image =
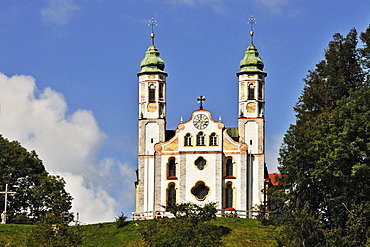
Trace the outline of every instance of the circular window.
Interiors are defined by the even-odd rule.
[[[191,192],[197,199],[198,200],[203,200],[208,196],[209,192],[209,187],[206,186],[204,182],[200,181],[192,188]]]

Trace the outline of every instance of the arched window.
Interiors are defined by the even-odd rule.
[[[160,83],[159,86],[159,100],[163,101],[164,99],[164,83]]]
[[[197,158],[194,163],[195,163],[195,165],[199,170],[203,170],[205,167],[207,162],[206,161],[202,156],[201,156]]]
[[[150,84],[149,87],[149,102],[151,103],[155,102],[155,86],[154,84]]]
[[[259,82],[258,87],[258,98],[259,100],[263,100],[263,83],[261,82]]]
[[[168,166],[168,177],[172,177],[172,178],[176,177],[176,167],[175,158],[171,157],[170,159],[169,157]]]
[[[205,146],[205,136],[203,132],[199,132],[197,135],[197,146]]]
[[[172,183],[170,184],[169,185],[167,191],[167,206],[174,206],[176,203],[176,192],[175,185],[176,184]]]
[[[192,137],[190,133],[187,133],[184,138],[184,146],[192,146]]]
[[[229,209],[233,208],[233,190],[232,185],[233,184],[229,183],[226,185],[225,192],[225,208],[231,208]]]
[[[217,143],[217,137],[216,133],[212,133],[209,137],[209,145],[211,146],[215,146],[219,145]]]
[[[229,176],[233,176],[233,165],[232,158],[228,158],[226,164],[226,174],[224,175]]]
[[[249,85],[248,88],[248,99],[255,99],[255,86],[253,83]]]

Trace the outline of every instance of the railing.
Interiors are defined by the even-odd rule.
[[[251,218],[255,219],[258,215],[258,211],[254,210],[234,210],[230,209],[230,210],[221,209],[217,209],[216,217],[220,217],[241,218]],[[174,216],[172,213],[164,211],[145,211],[143,212],[132,212],[132,217],[131,215],[132,220],[145,220],[157,218],[174,218]]]

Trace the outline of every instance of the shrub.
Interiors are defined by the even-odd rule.
[[[115,221],[118,228],[121,228],[127,225],[129,223],[126,220],[128,217],[124,215],[125,214],[121,212],[115,219],[117,220]]]

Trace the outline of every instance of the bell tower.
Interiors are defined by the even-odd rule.
[[[166,115],[166,80],[167,74],[164,70],[165,65],[163,60],[160,58],[160,54],[154,43],[155,36],[152,28],[156,26],[156,22],[153,18],[148,25],[152,27],[151,40],[151,44],[147,50],[144,59],[140,62],[141,70],[137,75],[139,79],[139,111],[138,156],[138,182],[136,188],[136,211],[152,211],[155,205],[153,205],[154,199],[154,144],[165,141]]]
[[[239,81],[239,112],[238,121],[239,141],[248,144],[248,156],[247,160],[248,166],[248,183],[247,187],[248,193],[248,201],[249,207],[259,204],[264,198],[259,198],[263,189],[265,156],[264,141],[264,134],[265,130],[264,125],[265,121],[264,117],[265,101],[265,96],[264,92],[265,86],[265,78],[268,74],[263,71],[264,64],[256,48],[253,43],[253,35],[254,37],[253,25],[255,23],[255,18],[251,17],[248,23],[251,23],[250,40],[250,44],[246,50],[244,58],[240,62],[240,70],[237,74]]]

